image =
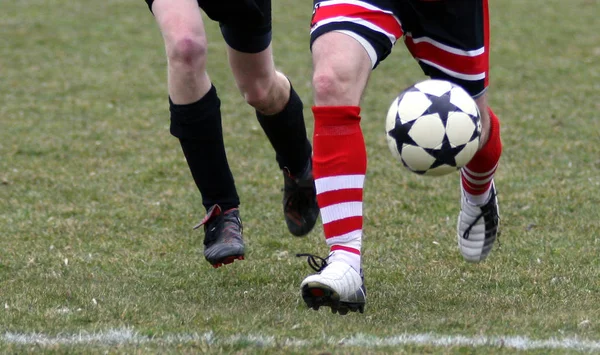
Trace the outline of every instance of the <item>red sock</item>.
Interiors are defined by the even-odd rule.
[[[365,143],[360,124],[360,108],[356,106],[336,106],[334,107],[313,107],[315,122],[313,142],[313,171],[317,193],[317,200],[320,208],[326,242],[332,252],[330,259],[343,260],[360,272],[360,262],[363,216],[362,209],[364,180],[367,168],[367,159]]]
[[[490,107],[488,110],[490,118],[490,131],[488,140],[481,150],[478,151],[473,158],[461,171],[461,176],[462,186],[468,194],[475,195],[480,195],[489,192],[490,188],[502,151],[502,145],[500,135],[500,124],[498,119]]]

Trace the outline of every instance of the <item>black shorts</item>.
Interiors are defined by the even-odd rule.
[[[363,46],[371,58],[373,69],[388,56],[397,40],[403,37],[406,46],[428,76],[453,82],[463,87],[474,97],[481,95],[487,89],[489,76],[489,37],[488,0],[364,0],[351,2],[339,0],[314,0],[314,11],[311,26],[311,44],[322,34],[333,31],[341,31],[357,39]]]
[[[218,22],[224,39],[229,46],[238,51],[248,53],[257,53],[263,51],[270,45],[272,36],[271,4],[271,0],[197,0],[199,6],[207,15],[211,19]],[[154,0],[145,0],[151,11]]]

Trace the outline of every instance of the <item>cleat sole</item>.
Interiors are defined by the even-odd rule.
[[[229,256],[214,263],[211,263],[213,267],[214,268],[218,268],[222,266],[227,265],[232,263],[236,260],[244,260],[244,255],[232,255],[234,256]]]
[[[318,311],[320,307],[330,307],[333,314],[337,313],[341,315],[346,315],[350,312],[355,312],[364,313],[364,303],[357,303],[340,301],[340,297],[338,293],[327,287],[317,283],[314,284],[310,283],[304,285],[302,289],[302,297],[308,307]]]

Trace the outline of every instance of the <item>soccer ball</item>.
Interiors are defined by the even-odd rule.
[[[447,81],[430,79],[413,85],[398,95],[389,108],[386,119],[386,135],[389,148],[393,156],[399,160],[409,170],[420,175],[439,176],[448,174],[459,169],[468,163],[477,152],[481,130],[480,113],[474,100],[463,88]]]

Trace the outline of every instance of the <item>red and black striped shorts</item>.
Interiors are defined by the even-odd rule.
[[[333,31],[341,31],[353,37],[361,43],[371,58],[373,69],[388,56],[397,40],[403,38],[407,48],[420,65],[425,74],[433,78],[448,80],[462,86],[474,97],[481,95],[488,87],[489,67],[489,27],[488,0],[314,0],[314,11],[311,26],[311,44],[322,34]]]

